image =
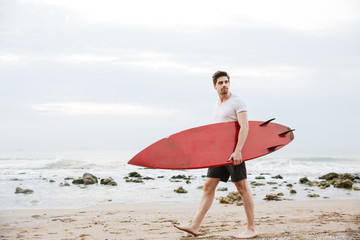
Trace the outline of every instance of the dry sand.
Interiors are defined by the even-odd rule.
[[[232,236],[242,232],[246,226],[246,220],[243,207],[232,205],[225,205],[215,202],[205,218],[201,230],[201,235],[195,238],[173,227],[173,223],[189,223],[198,205],[194,205],[118,204],[98,205],[82,209],[66,210],[12,210],[0,211],[0,239],[106,239],[110,240],[153,239],[233,239]],[[255,239],[360,239],[360,200],[322,200],[320,201],[292,202],[264,202],[255,204],[256,225],[259,236]]]

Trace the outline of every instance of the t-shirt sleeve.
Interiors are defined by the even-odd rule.
[[[234,106],[236,114],[243,111],[247,111],[247,106],[245,102],[239,98],[235,98],[237,99],[234,102]]]

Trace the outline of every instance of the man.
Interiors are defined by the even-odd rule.
[[[217,71],[212,77],[213,79],[214,89],[218,92],[219,100],[216,106],[214,116],[216,122],[238,121],[240,127],[237,144],[234,152],[229,157],[228,161],[233,163],[229,165],[209,168],[208,171],[207,178],[203,187],[203,192],[197,212],[193,220],[190,225],[173,225],[179,229],[185,231],[195,236],[199,234],[200,225],[206,213],[210,208],[214,198],[216,187],[220,181],[227,182],[230,176],[242,198],[247,220],[247,230],[234,237],[239,239],[252,238],[256,236],[254,221],[254,205],[253,200],[246,178],[247,179],[245,162],[243,162],[241,152],[248,134],[248,121],[246,105],[241,99],[234,95],[229,91],[230,83],[230,77],[225,71]]]

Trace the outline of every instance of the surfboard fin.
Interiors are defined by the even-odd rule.
[[[284,145],[285,144],[279,144],[281,145],[277,145],[267,148],[269,151],[275,151],[276,148]]]
[[[265,126],[272,121],[276,119],[274,118],[271,119],[260,124],[259,126]]]
[[[289,129],[289,130],[279,134],[279,136],[285,136],[287,133],[295,131],[295,129]]]

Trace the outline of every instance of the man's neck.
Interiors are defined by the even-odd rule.
[[[219,94],[219,100],[220,104],[221,104],[227,101],[232,95],[232,93],[231,92],[227,92],[229,93],[222,95],[223,94]]]

